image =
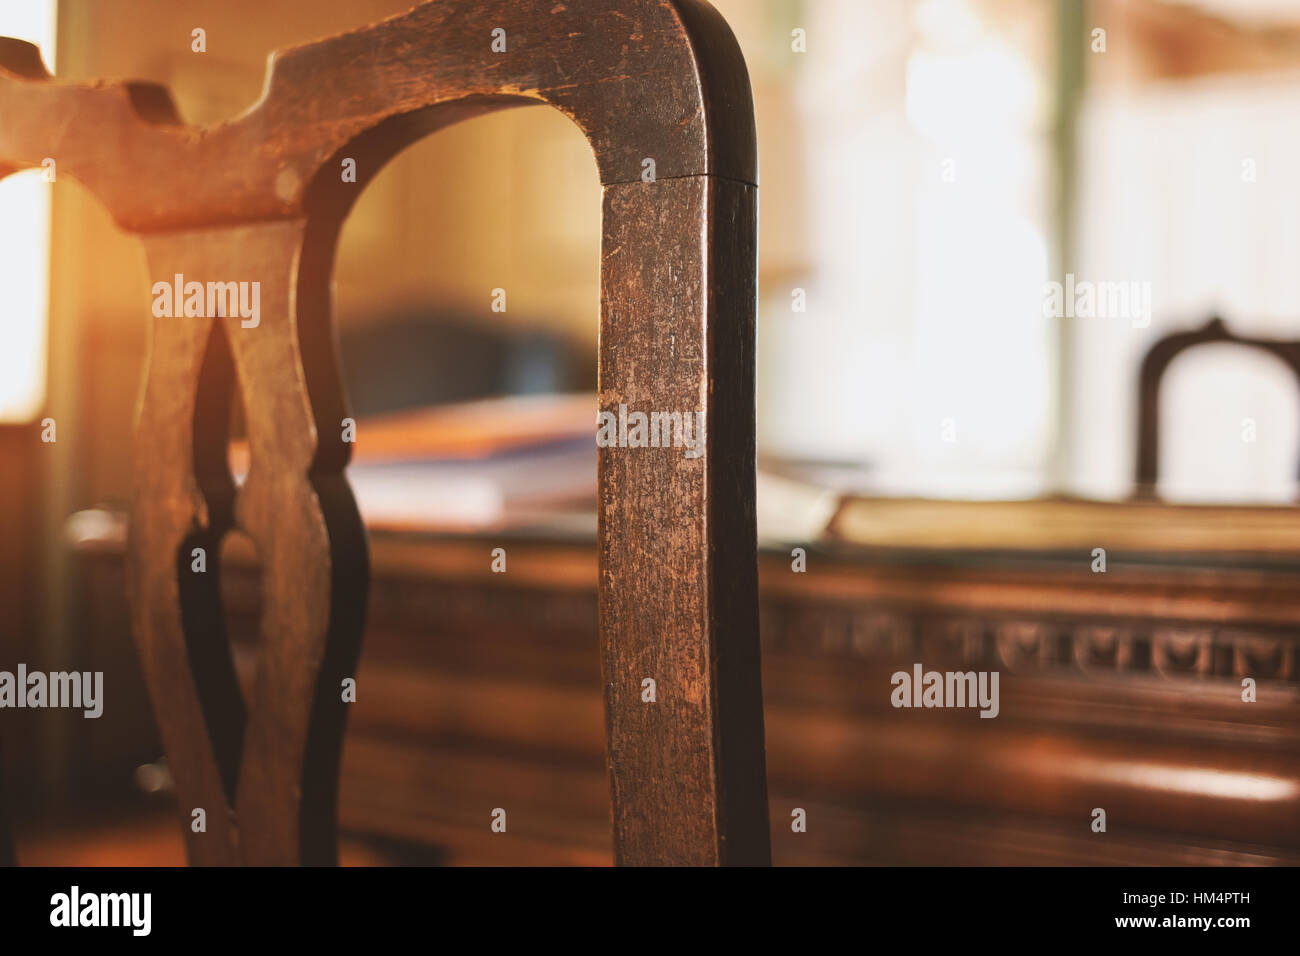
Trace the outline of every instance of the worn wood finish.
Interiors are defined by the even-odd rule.
[[[755,223],[754,187],[727,180],[696,177],[617,186],[606,188],[599,390],[602,410],[703,411],[708,452],[693,460],[680,448],[601,448],[599,465],[600,599],[611,769],[617,859],[662,863],[763,862],[768,856],[761,707],[758,672],[756,567],[753,367]],[[654,679],[659,699],[651,705],[641,699],[644,679]],[[672,247],[658,240],[664,233],[684,237]],[[712,252],[723,249],[727,257],[711,263]]]
[[[1300,342],[1240,336],[1229,329],[1221,318],[1216,316],[1208,320],[1204,326],[1190,331],[1169,334],[1156,341],[1148,350],[1142,362],[1139,380],[1139,413],[1135,497],[1155,496],[1158,477],[1159,433],[1159,390],[1164,374],[1173,360],[1188,349],[1205,344],[1235,344],[1261,350],[1275,356],[1287,365],[1300,383]],[[1297,464],[1297,479],[1300,480],[1300,464]]]
[[[366,540],[341,471],[348,447],[321,407],[313,408],[307,372],[314,354],[309,343],[327,330],[324,291],[303,288],[326,273],[303,274],[304,223],[283,221],[145,238],[152,273],[236,276],[261,283],[261,324],[244,330],[238,316],[218,320],[157,320],[136,432],[136,484],[131,526],[131,583],[140,656],[184,809],[205,808],[207,832],[188,832],[191,859],[204,863],[326,862],[333,859],[333,793],[344,712],[339,687],[354,673],[367,588]],[[267,600],[255,693],[246,706],[235,681],[222,622],[218,559],[221,538],[234,526],[250,535],[263,561]],[[246,414],[253,466],[237,495],[226,464],[227,418],[237,371]],[[203,575],[191,571],[193,548],[204,548],[210,568]]]
[[[365,536],[343,473],[350,446],[340,438],[346,412],[330,323],[329,279],[339,227],[360,189],[397,151],[444,125],[489,111],[541,101],[566,113],[589,138],[605,188],[600,356],[601,406],[706,414],[704,455],[687,459],[680,448],[608,448],[601,451],[601,614],[615,839],[621,863],[763,863],[769,860],[757,635],[754,503],[755,140],[748,78],[735,40],[717,13],[700,0],[593,0],[582,2],[432,2],[370,27],[275,55],[262,101],[238,119],[204,130],[181,125],[166,89],[143,83],[66,84],[49,78],[31,46],[0,41],[0,174],[55,158],[59,171],[85,182],[123,228],[145,234],[152,280],[261,282],[261,324],[244,329],[238,317],[156,318],[137,428],[129,569],[138,647],[184,810],[191,860],[209,864],[327,862],[335,859],[334,806],[344,711],[338,688],[358,656],[368,574]],[[260,549],[266,598],[255,693],[244,702],[235,679],[219,598],[217,555],[223,535],[238,526]],[[226,465],[227,409],[236,383],[243,396],[252,448],[249,478],[237,492]],[[194,547],[208,552],[207,575],[189,570]],[[190,831],[190,810],[207,810],[207,832]],[[356,159],[358,183],[340,181],[343,158]],[[660,685],[655,704],[640,700],[644,676]],[[506,30],[507,53],[492,52],[492,30]],[[657,182],[642,182],[644,159],[654,159]]]
[[[236,119],[203,131],[180,125],[166,88],[138,82],[77,86],[41,79],[40,57],[15,40],[0,51],[0,112],[0,159],[14,167],[38,166],[48,155],[91,188],[123,228],[135,231],[228,221],[292,217],[304,209],[308,186],[339,149],[385,122],[400,121],[417,137],[446,123],[438,107],[454,103],[473,113],[544,101],[572,118],[592,143],[602,183],[638,182],[644,157],[655,158],[659,179],[708,174],[755,183],[756,161],[752,105],[746,71],[738,47],[718,13],[700,0],[585,0],[578,2],[482,0],[472,3],[432,2],[364,29],[274,54],[264,96],[253,109]],[[507,53],[491,52],[491,29],[506,30]]]

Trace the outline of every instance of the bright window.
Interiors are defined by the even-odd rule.
[[[50,184],[45,182],[42,169],[26,170],[0,181],[0,337],[0,422],[27,422],[39,412],[45,400],[49,270]],[[29,0],[0,6],[0,35],[20,38],[40,45],[47,67],[53,70],[57,0]]]

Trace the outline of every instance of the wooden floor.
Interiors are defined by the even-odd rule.
[[[17,859],[21,866],[151,866],[173,867],[186,865],[183,840],[179,822],[171,812],[144,815],[137,813],[77,827],[39,827],[24,833],[22,827],[17,835]],[[388,846],[345,838],[340,843],[340,864],[347,866],[373,866],[448,863],[456,863],[452,857],[441,857],[399,846]]]

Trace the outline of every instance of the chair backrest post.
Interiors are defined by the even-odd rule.
[[[1227,344],[1245,346],[1275,356],[1289,368],[1300,387],[1300,342],[1238,335],[1227,327],[1221,317],[1213,316],[1200,328],[1169,334],[1155,341],[1144,355],[1140,368],[1138,388],[1139,398],[1134,498],[1155,498],[1159,474],[1159,394],[1164,375],[1174,360],[1189,349],[1208,344]],[[1295,474],[1300,484],[1300,460]]]

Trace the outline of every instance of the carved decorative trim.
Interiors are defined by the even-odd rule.
[[[785,603],[765,606],[761,625],[764,648],[789,652],[891,660],[944,658],[972,666],[1003,668],[1013,672],[1072,672],[1100,679],[1112,675],[1146,674],[1176,680],[1237,679],[1250,676],[1258,681],[1297,682],[1300,636],[1290,632],[1188,623],[1146,624],[1108,620],[1064,620],[1015,616],[935,615],[898,610],[807,607]]]

